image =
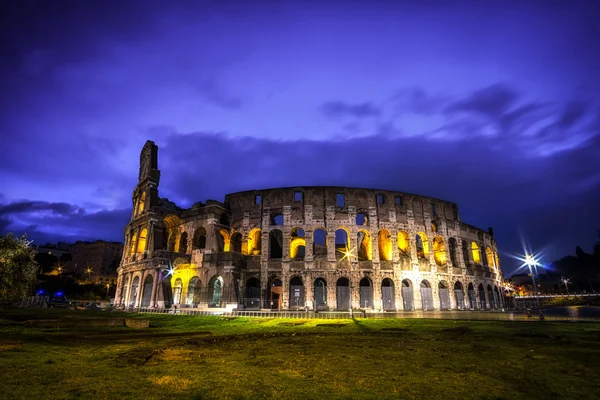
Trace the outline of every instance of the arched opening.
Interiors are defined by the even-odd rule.
[[[229,227],[230,225],[229,217],[226,213],[222,213],[224,214],[221,214],[219,220],[219,224],[225,226]]]
[[[455,238],[450,238],[449,241],[449,248],[450,258],[452,266],[456,268],[460,266],[459,265],[457,259],[457,253],[458,247],[457,242]]]
[[[382,282],[381,289],[382,294],[383,310],[395,310],[395,294],[394,285],[393,281],[389,278],[385,278]]]
[[[366,278],[362,278],[359,284],[360,304],[360,308],[373,308],[373,290],[372,283],[370,279],[365,277]]]
[[[140,280],[139,276],[136,276],[133,280],[131,287],[129,302],[129,306],[132,307],[136,307],[137,305],[137,297],[139,286]]]
[[[148,307],[151,305],[151,301],[153,285],[153,276],[151,275],[147,275],[144,281],[144,283],[142,295],[141,307]]]
[[[422,303],[422,307],[423,311],[434,310],[433,302],[433,298],[432,289],[430,284],[427,280],[423,280],[420,285],[420,290]]]
[[[228,252],[230,251],[231,239],[229,232],[225,229],[221,228],[219,232],[218,239],[218,246],[219,252]]]
[[[173,252],[175,251],[176,239],[177,234],[176,233],[174,230],[171,230],[168,235],[168,251]]]
[[[440,309],[443,310],[449,310],[453,307],[451,307],[450,294],[448,284],[444,281],[440,281],[438,284],[438,289],[440,301]]]
[[[416,234],[415,238],[416,244],[417,256],[418,258],[427,259],[429,255],[429,249],[428,244],[427,237],[424,232],[420,232]]]
[[[248,279],[246,283],[246,290],[244,302],[244,306],[248,309],[260,309],[260,281],[255,277],[251,277],[253,278]]]
[[[497,308],[496,305],[495,298],[492,287],[488,283],[487,288],[488,300],[489,304],[489,308],[493,309]]]
[[[477,305],[475,292],[474,287],[472,283],[469,283],[468,288],[468,294],[469,308],[473,310],[476,309]]]
[[[306,244],[305,237],[305,233],[303,229],[295,227],[291,230],[290,237],[290,258],[295,259],[304,259],[305,255],[305,248]]]
[[[488,266],[493,267],[495,266],[494,254],[490,247],[487,247],[486,250],[487,262]]]
[[[269,232],[269,259],[282,259],[282,251],[283,237],[282,232],[278,229],[274,229]]]
[[[278,278],[272,278],[269,282],[268,290],[267,295],[267,305],[272,309],[281,309],[283,296],[283,292],[282,281]]]
[[[221,276],[213,276],[209,282],[208,288],[209,292],[209,307],[222,307],[222,302],[223,282]]]
[[[137,253],[142,253],[146,250],[147,238],[148,231],[145,227],[140,233],[139,240],[138,238],[137,245]]]
[[[500,308],[504,308],[503,304],[503,300],[501,299],[499,290],[497,286],[494,286],[494,294],[496,309]]]
[[[192,247],[194,249],[205,249],[206,247],[206,241],[207,233],[205,228],[203,227],[198,227],[195,231],[194,233]]]
[[[351,306],[350,297],[350,283],[348,278],[342,277],[337,280],[336,285],[336,308],[339,310],[350,310]]]
[[[242,253],[242,237],[241,233],[237,232],[235,232],[231,237],[231,247],[233,252]]]
[[[462,251],[463,257],[465,264],[466,265],[468,266],[470,262],[468,245],[466,241],[464,239],[462,242]]]
[[[313,239],[313,257],[327,257],[327,234],[325,230],[321,228],[314,230]]]
[[[182,285],[182,280],[179,278],[175,280],[173,287],[173,304],[179,304],[181,303]]]
[[[356,225],[361,226],[368,226],[368,217],[366,213],[362,211],[361,211],[356,214],[356,220],[355,218],[356,224]]]
[[[136,254],[135,253],[137,241],[137,234],[134,233],[131,239],[130,248],[130,255]]]
[[[186,304],[191,305],[197,307],[201,300],[201,283],[198,277],[194,277],[190,279],[188,284],[187,299]]]
[[[447,258],[446,253],[445,246],[443,240],[441,236],[435,236],[433,240],[434,259],[437,265],[440,266],[446,265]]]
[[[255,228],[250,231],[248,238],[248,255],[260,255],[262,246],[262,236],[260,228]]]
[[[456,303],[456,308],[460,310],[462,310],[465,308],[464,299],[463,285],[458,281],[457,281],[454,286],[454,291]]]
[[[182,253],[187,253],[188,245],[188,236],[187,232],[184,231],[181,235],[180,238],[179,243],[179,252]]]
[[[325,279],[321,278],[317,278],[314,283],[314,295],[315,309],[318,310],[325,308],[327,308],[327,285]]]
[[[346,257],[346,255],[349,250],[348,231],[344,228],[340,228],[335,231],[335,238],[336,260],[340,260]]]
[[[431,229],[433,233],[437,233],[438,231],[437,223],[434,221],[432,221],[431,224]]]
[[[360,230],[357,234],[357,253],[358,261],[367,261],[372,260],[372,244],[370,235],[368,231],[364,230]]]
[[[480,264],[481,263],[481,259],[480,255],[479,246],[474,242],[472,242],[471,245],[472,256],[473,260],[476,264]]]
[[[284,215],[279,212],[273,212],[270,216],[270,225],[277,226],[281,226],[284,224],[284,220],[283,216]]]
[[[393,251],[392,246],[391,235],[389,231],[385,229],[381,229],[378,234],[378,238],[379,258],[382,261],[391,261],[393,256]]]
[[[478,288],[479,295],[479,299],[480,309],[483,310],[487,309],[484,286],[481,283]]]
[[[304,286],[301,278],[296,276],[290,280],[289,305],[290,309],[298,309],[303,308],[305,304],[304,299]]]
[[[400,231],[398,234],[398,247],[401,254],[407,255],[410,253],[409,248],[409,238],[408,233],[404,231]]]
[[[409,280],[405,279],[402,283],[401,291],[403,300],[403,309],[406,311],[410,311],[414,310],[414,294],[412,284]]]
[[[125,276],[124,279],[122,289],[123,287],[119,305],[123,305],[124,306],[126,305],[127,297],[128,296],[130,292],[129,281],[129,276]]]
[[[144,211],[145,207],[146,197],[146,193],[144,192],[142,192],[138,201],[138,205],[136,215],[138,215]]]

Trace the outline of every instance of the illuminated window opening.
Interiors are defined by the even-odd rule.
[[[408,233],[401,230],[398,234],[398,247],[401,252],[405,254],[408,254],[409,250],[409,244]]]
[[[480,264],[481,262],[481,258],[479,248],[479,246],[474,242],[471,243],[471,248],[473,260],[475,263]]]

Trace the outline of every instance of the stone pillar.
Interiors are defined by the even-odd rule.
[[[379,254],[379,231],[374,232],[373,234],[372,229],[369,229],[372,245],[372,261],[379,263],[380,259]]]
[[[159,282],[160,268],[156,268],[153,273],[154,277],[153,278],[153,282],[151,298],[150,307],[154,308],[157,307],[157,303],[156,299],[157,295],[158,287]]]
[[[433,306],[434,310],[441,310],[441,305],[439,289],[439,283],[440,282],[436,281],[435,282],[431,282],[432,288]],[[436,279],[434,276],[431,280]]]
[[[335,239],[335,232],[334,230],[332,234],[328,229],[326,238],[327,246],[327,261],[335,263],[336,261]]]
[[[383,310],[383,303],[381,287],[382,281],[381,275],[380,277],[378,273],[378,276],[374,278],[375,277],[371,277],[371,279],[373,287],[373,307],[374,309],[379,311]]]
[[[282,234],[282,260],[285,261],[289,261],[290,259],[290,252],[291,232],[291,228],[288,226],[284,226],[282,230],[281,228]]]
[[[413,297],[414,295],[413,302],[414,310],[421,310],[423,309],[422,304],[422,300],[420,288],[420,280],[417,282],[413,282]]]
[[[130,301],[133,281],[133,273],[130,272],[128,275],[129,275],[127,290],[125,301],[125,305],[128,306]]]
[[[304,298],[305,302],[305,306],[309,307],[309,309],[314,309],[314,280],[309,276],[304,275],[306,276],[303,276],[303,282],[305,290],[305,294]]]
[[[304,257],[305,262],[312,262],[314,259],[313,249],[314,239],[314,233],[311,229],[310,231],[305,231],[305,259]]]

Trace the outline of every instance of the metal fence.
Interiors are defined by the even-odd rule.
[[[325,319],[397,319],[401,318],[424,319],[430,319],[496,321],[542,321],[536,313],[530,316],[526,314],[506,312],[464,311],[418,311],[396,312],[368,312],[364,311],[342,312],[286,311],[247,311],[243,310],[221,311],[190,309],[142,308],[137,309],[129,308],[121,311],[157,314],[167,314],[201,316],[238,317],[266,318]],[[592,317],[558,316],[544,316],[543,321],[558,321],[579,322],[583,321],[600,322],[600,318]]]

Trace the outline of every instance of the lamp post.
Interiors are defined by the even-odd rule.
[[[525,257],[525,262],[528,266],[531,274],[533,283],[534,293],[536,297],[536,301],[538,308],[539,313],[541,320],[543,317],[543,315],[539,301],[539,297],[537,292],[537,288],[535,278],[532,267],[537,266],[537,260],[532,255],[526,254]],[[537,272],[537,267],[536,270]]]
[[[567,293],[567,297],[569,297],[569,292],[568,287],[569,279],[565,277],[562,277],[561,279],[564,284],[565,284]]]

